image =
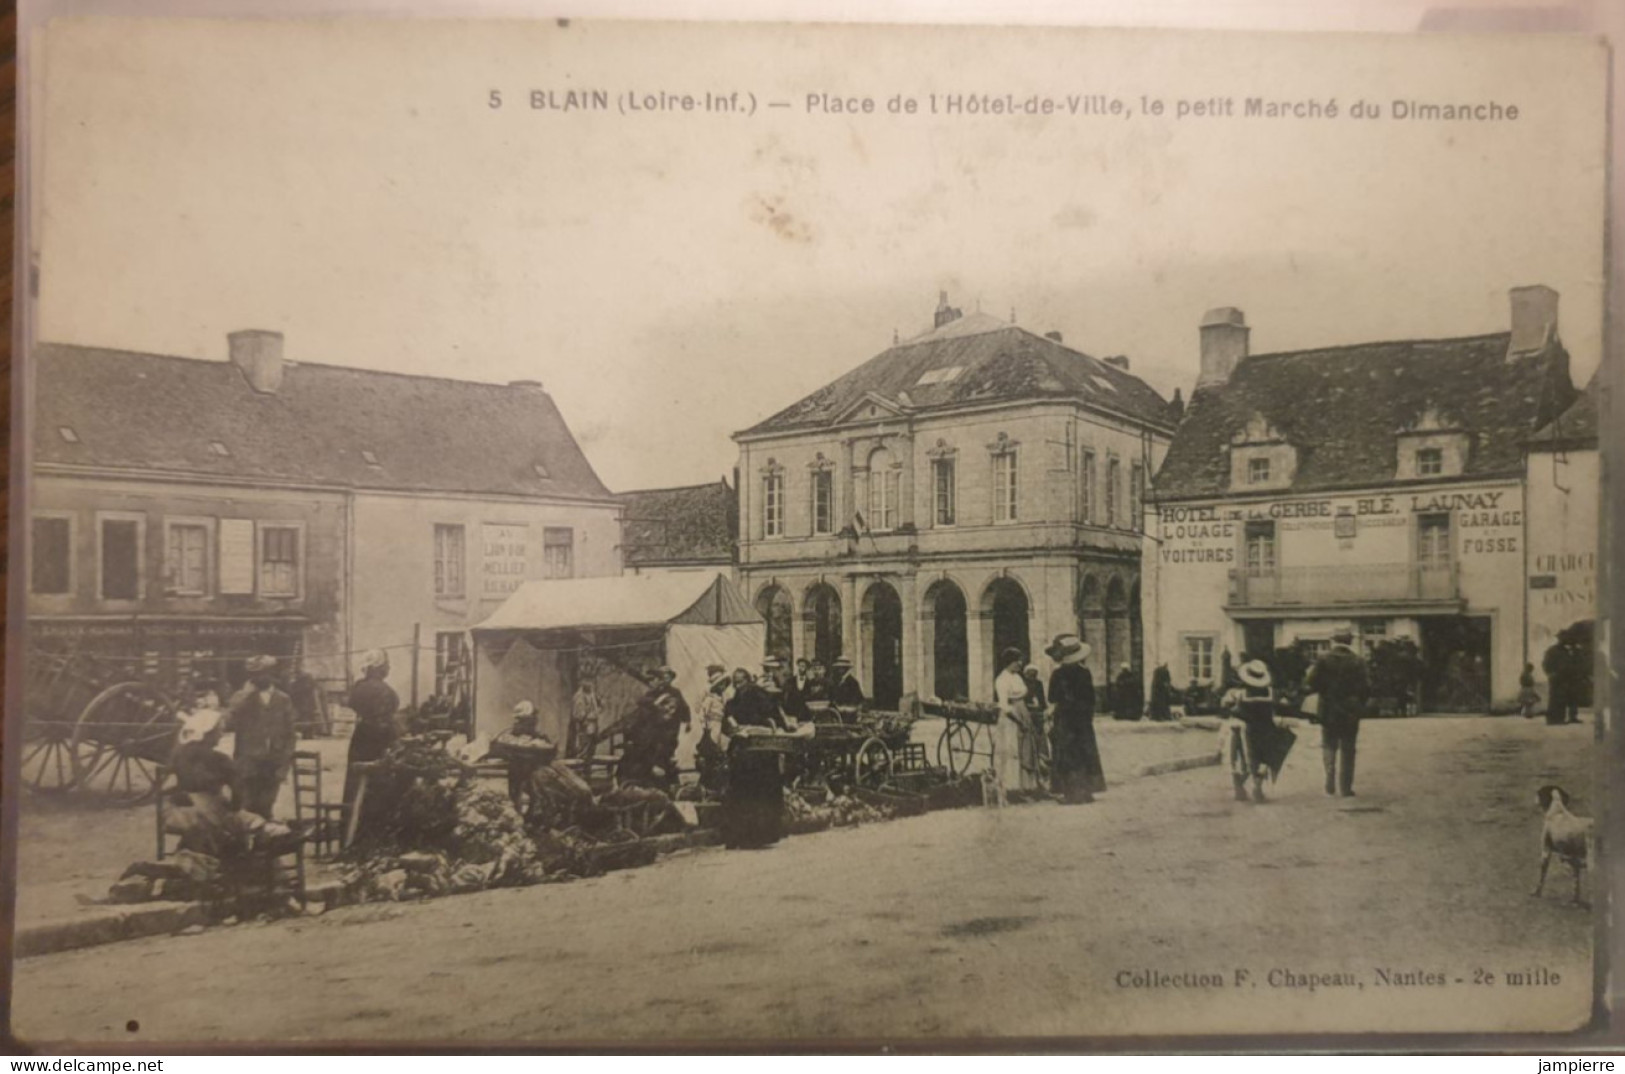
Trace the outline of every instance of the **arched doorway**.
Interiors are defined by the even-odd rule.
[[[1106,638],[1105,671],[1114,681],[1123,664],[1130,663],[1130,629],[1127,592],[1121,576],[1113,574],[1107,583],[1105,592]]]
[[[931,655],[930,690],[940,700],[969,700],[969,664],[967,602],[961,589],[951,581],[942,578],[926,590],[923,611],[927,650]]]
[[[823,664],[826,669],[843,651],[841,599],[838,590],[826,583],[816,583],[806,592],[803,611],[804,633],[811,651],[806,656]]]
[[[902,695],[902,603],[896,590],[885,581],[875,581],[865,592],[861,606],[862,629],[871,697],[876,708],[888,710],[895,709]]]
[[[982,603],[983,618],[990,624],[990,659],[994,677],[1002,670],[1001,656],[1008,649],[1015,648],[1030,660],[1032,653],[1029,631],[1030,617],[1030,605],[1025,590],[1015,580],[1000,577],[993,580],[984,592]]]
[[[792,634],[793,606],[790,594],[781,586],[771,583],[758,593],[754,606],[766,623],[764,655],[774,655],[786,660],[793,658],[793,638]]]
[[[1106,624],[1101,583],[1094,573],[1085,573],[1080,581],[1075,603],[1079,637],[1090,647],[1090,654],[1085,663],[1099,684],[1102,680],[1102,673],[1106,666]]]

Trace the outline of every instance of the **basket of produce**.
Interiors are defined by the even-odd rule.
[[[921,703],[922,710],[925,714],[958,722],[966,722],[993,725],[998,723],[1000,711],[995,704],[957,701],[946,701],[928,700]]]
[[[893,712],[877,712],[869,714],[868,727],[869,733],[879,738],[891,749],[896,749],[910,740],[915,719],[912,715]]]

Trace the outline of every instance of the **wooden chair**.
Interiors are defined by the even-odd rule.
[[[295,823],[308,823],[310,827],[309,841],[317,860],[332,858],[342,848],[346,829],[347,807],[343,802],[326,802],[323,797],[321,755],[314,751],[295,751],[291,775],[294,792]]]
[[[265,853],[246,853],[219,859],[219,879],[201,900],[218,916],[230,905],[240,918],[246,916],[253,902],[293,898],[302,908],[306,901],[306,879],[304,841],[300,841],[293,849],[277,855]],[[175,855],[180,846],[180,836],[167,830],[171,793],[171,771],[167,766],[158,765],[154,797],[155,833],[156,838],[155,857],[158,862]],[[300,805],[296,786],[295,809],[295,827],[301,824]]]

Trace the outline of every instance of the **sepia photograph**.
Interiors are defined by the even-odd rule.
[[[29,42],[25,288],[16,362],[21,411],[4,783],[13,814],[10,1033],[29,1049],[424,1044],[568,1048],[1125,1046],[1129,1041],[1585,1032],[1603,1007],[1607,712],[1603,554],[1608,46],[1591,35],[1379,35],[641,21],[53,18]]]

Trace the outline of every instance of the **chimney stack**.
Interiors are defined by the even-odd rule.
[[[1125,355],[1116,355],[1103,358],[1105,364],[1127,371],[1130,369],[1130,363],[1129,358]]]
[[[1196,388],[1225,384],[1238,364],[1248,356],[1250,331],[1241,310],[1233,307],[1223,307],[1207,310],[1200,325],[1200,372]]]
[[[1511,338],[1509,344],[1509,357],[1541,350],[1552,340],[1557,339],[1559,293],[1543,284],[1511,288],[1509,292],[1511,319]]]
[[[284,370],[283,352],[284,338],[282,332],[251,329],[228,333],[228,344],[230,359],[241,371],[255,392],[263,394],[276,394],[282,382]]]
[[[962,313],[959,309],[949,306],[947,291],[939,291],[939,302],[934,315],[934,328],[939,328],[961,317]]]

